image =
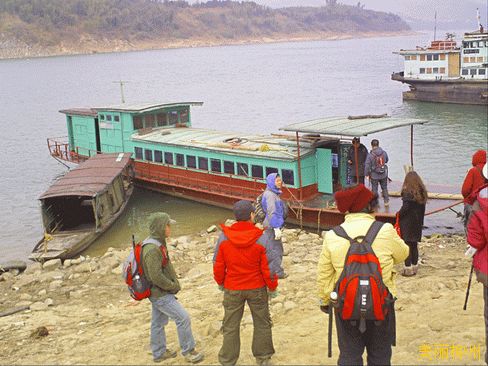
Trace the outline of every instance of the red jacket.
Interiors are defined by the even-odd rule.
[[[467,238],[468,243],[473,247],[477,249],[477,251],[473,259],[474,268],[488,275],[488,187],[479,192],[477,200],[480,206],[480,210],[476,210],[471,214],[468,225],[467,230],[468,231]]]
[[[472,159],[472,163],[473,167],[469,170],[466,176],[462,186],[462,194],[464,198],[464,202],[472,204],[476,198],[473,194],[485,183],[485,179],[482,174],[482,169],[486,161],[486,150],[479,150],[474,153]]]
[[[229,227],[222,225],[222,229],[227,239],[220,244],[213,269],[214,274],[214,278],[218,285],[223,285],[226,289],[233,290],[248,290],[261,288],[267,286],[270,291],[274,291],[278,284],[277,278],[271,278],[265,248],[256,242],[264,232],[249,222],[238,221]]]

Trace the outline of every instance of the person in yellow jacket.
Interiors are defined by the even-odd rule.
[[[393,307],[381,325],[368,326],[366,332],[362,333],[352,324],[343,320],[336,315],[336,326],[340,353],[338,361],[339,365],[363,365],[362,355],[365,347],[367,351],[368,365],[390,365],[392,351],[391,347],[395,340],[395,316]],[[340,225],[351,238],[365,235],[375,219],[372,214],[377,202],[377,197],[361,183],[353,188],[340,191],[335,194],[336,205],[339,211],[346,214],[344,223]],[[331,230],[326,233],[318,264],[317,277],[318,293],[322,311],[328,312],[330,294],[334,289],[343,269],[346,255],[350,245],[348,240],[338,236]],[[399,236],[391,224],[385,223],[382,227],[373,242],[372,248],[379,261],[382,271],[383,282],[394,297],[396,294],[395,278],[396,272],[393,265],[402,263],[408,256],[409,248]]]

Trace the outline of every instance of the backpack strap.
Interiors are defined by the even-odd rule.
[[[339,225],[332,228],[332,230],[336,235],[345,239],[349,241],[350,242],[354,241],[353,240],[346,232],[343,227]]]
[[[379,221],[374,221],[372,225],[371,225],[362,242],[362,243],[367,245],[370,248],[377,235],[383,226],[384,223]]]
[[[162,243],[156,239],[149,237],[143,241],[141,245],[143,246],[147,244],[154,244],[158,246],[158,247],[162,245]]]

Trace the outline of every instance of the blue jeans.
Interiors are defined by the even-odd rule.
[[[378,179],[371,179],[372,191],[374,194],[378,195],[378,183],[380,184],[382,192],[382,195],[384,199],[384,202],[389,202],[389,196],[387,187],[387,183],[388,177],[382,179],[376,180]]]
[[[166,337],[164,328],[168,323],[169,319],[175,320],[180,345],[183,356],[194,349],[195,343],[192,333],[190,316],[187,312],[177,300],[174,294],[168,294],[156,299],[150,299],[152,306],[151,331],[151,346],[153,358],[157,359],[163,356],[166,350]]]

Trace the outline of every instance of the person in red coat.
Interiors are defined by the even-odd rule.
[[[268,298],[277,296],[278,279],[275,274],[272,279],[268,264],[265,247],[257,242],[264,231],[254,226],[254,208],[251,201],[238,201],[233,208],[236,223],[229,227],[222,225],[221,227],[225,236],[219,245],[213,268],[214,278],[219,287],[224,293],[223,305],[225,311],[222,328],[223,332],[223,344],[218,356],[221,365],[235,365],[239,357],[240,349],[240,324],[243,314],[245,303],[249,306],[252,315],[254,329],[253,333],[252,350],[254,356],[259,365],[267,365],[275,351],[273,346]]]
[[[486,150],[478,150],[473,154],[472,159],[472,168],[468,172],[464,180],[461,191],[464,198],[464,202],[465,206],[464,211],[464,224],[466,229],[469,218],[474,200],[476,199],[476,193],[482,185],[483,186],[488,180],[483,176],[482,171],[483,167],[486,163]]]

